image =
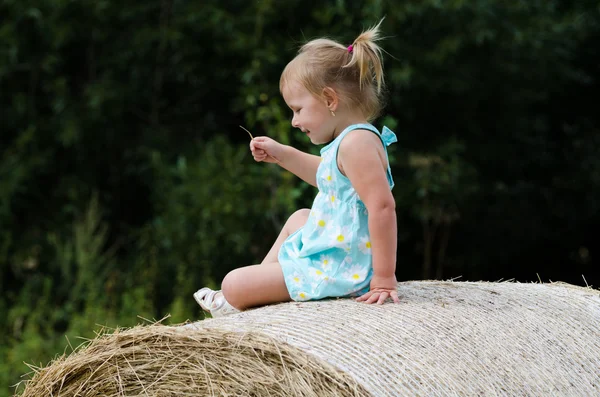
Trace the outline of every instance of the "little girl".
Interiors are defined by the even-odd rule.
[[[280,90],[286,103],[293,112],[292,125],[307,135],[313,144],[326,144],[318,157],[281,144],[267,137],[257,137],[251,141],[250,148],[255,161],[276,163],[319,189],[311,209],[298,210],[288,219],[275,243],[261,264],[234,269],[222,281],[222,292],[203,288],[195,293],[194,297],[204,310],[216,317],[254,307],[278,302],[315,300],[330,297],[359,296],[358,301],[382,304],[388,297],[398,304],[397,283],[395,275],[397,232],[395,204],[391,191],[393,184],[386,147],[397,140],[395,134],[385,127],[381,133],[368,122],[376,117],[381,109],[380,93],[384,82],[380,47],[376,43],[380,24],[365,31],[348,47],[327,39],[312,40],[303,46],[296,57],[285,67],[280,80]]]

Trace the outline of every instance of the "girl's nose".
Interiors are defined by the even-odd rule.
[[[292,119],[291,123],[294,128],[299,128],[299,124],[297,119],[295,115]]]

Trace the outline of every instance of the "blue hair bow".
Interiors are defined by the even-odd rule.
[[[381,136],[383,141],[386,145],[387,146],[391,145],[393,143],[397,142],[397,138],[395,134],[390,129],[385,126],[384,126],[382,130]]]

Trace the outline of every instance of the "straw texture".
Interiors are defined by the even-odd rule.
[[[558,283],[548,284],[445,282],[401,282],[398,287],[402,304],[368,305],[347,299],[273,305],[227,317],[202,321],[177,327],[143,326],[99,336],[90,345],[57,360],[41,370],[27,383],[23,396],[190,396],[194,395],[291,396],[506,396],[600,396],[600,291]]]
[[[328,362],[351,375],[374,396],[547,396],[600,396],[600,291],[561,283],[541,284],[419,281],[400,283],[398,289],[402,304],[375,306],[347,300],[340,300],[282,304],[245,312],[230,318],[222,318],[194,323],[191,327],[250,332],[258,331],[301,349]]]
[[[178,327],[154,325],[144,326],[103,334],[69,356],[63,356],[37,372],[33,379],[27,382],[22,396],[32,397],[49,396],[73,397],[124,396],[165,397],[204,396],[305,396],[310,397],[333,396],[368,396],[367,392],[350,377],[330,365],[295,348],[262,334],[247,333],[243,334],[213,330],[196,331]]]

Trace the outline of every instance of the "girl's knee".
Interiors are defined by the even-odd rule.
[[[310,209],[304,209],[298,210],[291,215],[284,226],[284,231],[286,231],[288,236],[293,233],[301,227],[306,223],[310,214]]]
[[[236,291],[239,291],[241,286],[239,284],[240,278],[237,274],[238,268],[229,272],[224,278],[222,282],[221,287],[222,293],[226,300],[233,306],[237,308],[235,302],[239,299],[236,295]]]
[[[310,209],[306,208],[304,208],[298,210],[291,215],[288,221],[289,222],[306,222],[310,214]]]
[[[310,214],[310,209],[308,208],[304,208],[296,211],[293,215],[296,215],[303,218],[308,218],[308,217]]]

